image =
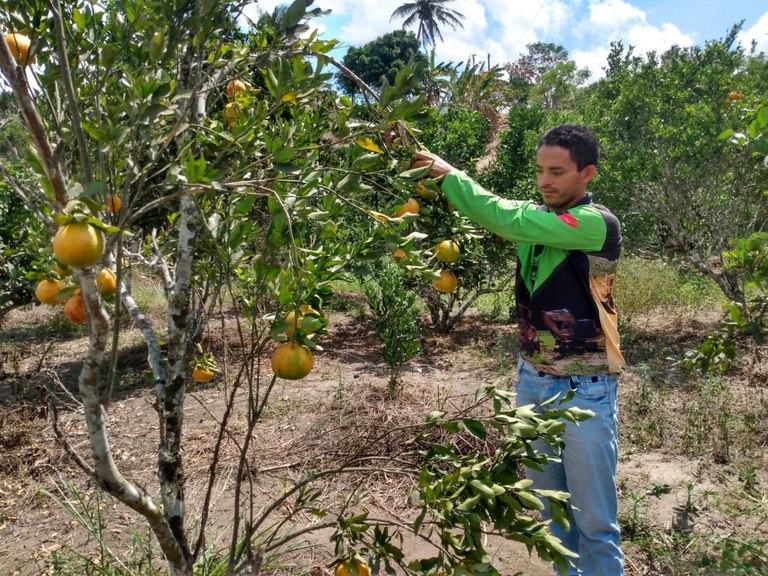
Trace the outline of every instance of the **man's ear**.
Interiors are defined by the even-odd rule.
[[[591,164],[587,166],[582,170],[582,178],[586,185],[593,179],[597,172],[597,166]]]

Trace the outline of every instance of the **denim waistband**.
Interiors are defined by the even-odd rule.
[[[541,378],[564,379],[569,379],[587,376],[595,376],[599,374],[555,375],[538,370],[534,365],[527,361],[522,356],[518,356],[518,370]],[[616,377],[619,375],[607,373],[600,373],[599,375],[610,377]]]

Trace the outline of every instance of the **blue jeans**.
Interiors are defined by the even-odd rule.
[[[588,576],[622,576],[624,572],[624,558],[620,546],[620,527],[618,523],[618,498],[616,482],[616,473],[618,458],[618,415],[617,392],[618,377],[614,374],[602,374],[579,376],[552,376],[541,373],[533,366],[520,358],[516,388],[516,402],[518,406],[533,404],[537,408],[545,401],[558,394],[564,396],[570,389],[575,391],[574,399],[565,406],[574,406],[593,411],[595,416],[576,424],[568,422],[562,437],[565,443],[560,462],[548,462],[543,473],[528,468],[527,475],[533,482],[534,488],[568,491],[574,519],[568,532],[555,522],[551,524],[552,533],[563,541],[563,545],[580,556],[573,560],[579,569],[570,573]],[[538,439],[533,446],[539,452],[554,456],[552,449]],[[545,517],[550,519],[548,503],[545,499]]]

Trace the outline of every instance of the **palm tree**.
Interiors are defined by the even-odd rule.
[[[413,27],[418,19],[417,38],[422,42],[425,48],[436,45],[436,38],[443,40],[439,25],[447,25],[454,29],[458,27],[463,28],[461,20],[464,16],[457,11],[443,6],[454,0],[416,0],[406,3],[397,8],[392,14],[390,21],[396,18],[405,18],[402,27]]]

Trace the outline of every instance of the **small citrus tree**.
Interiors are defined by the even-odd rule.
[[[99,487],[143,517],[156,539],[170,574],[260,572],[264,557],[311,530],[333,526],[311,486],[320,479],[359,464],[360,456],[350,458],[332,470],[310,473],[278,495],[260,514],[254,509],[250,478],[255,474],[253,433],[278,378],[301,378],[310,373],[327,324],[323,311],[333,284],[356,262],[370,257],[380,246],[415,242],[420,235],[406,235],[411,215],[385,215],[369,200],[374,194],[398,203],[409,184],[397,176],[408,168],[411,153],[404,123],[422,109],[424,96],[413,96],[419,66],[403,67],[391,85],[385,85],[364,118],[354,117],[351,103],[332,90],[329,53],[336,43],[301,35],[308,20],[324,13],[309,0],[298,0],[272,15],[272,25],[247,29],[240,23],[246,2],[211,0],[184,2],[42,2],[24,0],[0,9],[0,31],[16,40],[0,43],[0,68],[25,124],[29,146],[24,177],[5,172],[6,180],[39,218],[53,244],[48,268],[67,281],[44,296],[53,303],[64,301],[68,318],[85,324],[89,341],[78,378],[90,453],[82,454],[58,426],[56,404],[52,405],[53,431],[77,464]],[[144,337],[159,427],[155,492],[114,458],[108,426],[121,323],[116,318],[127,314]],[[226,383],[227,405],[218,419],[200,517],[188,519],[183,447],[185,403],[192,385],[204,385],[218,374]],[[225,550],[211,552],[206,545],[222,449],[232,437],[232,422],[243,399],[245,430],[238,442],[234,511]],[[166,326],[150,323],[132,293],[128,275],[135,265],[147,270],[164,289]],[[238,357],[225,348],[220,362],[211,350],[211,320],[227,301],[233,303],[241,345]],[[351,240],[339,231],[351,215],[371,224],[370,231]],[[321,518],[305,530],[291,532],[286,527],[303,511]],[[415,257],[407,269],[428,279],[439,277],[428,262]],[[393,128],[399,133],[400,151],[389,145]],[[294,512],[275,521],[289,499]],[[558,554],[556,545],[545,542],[542,549]],[[21,35],[29,39],[24,52],[18,48]]]

